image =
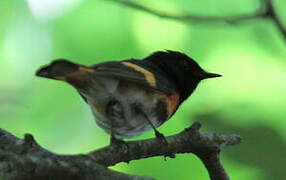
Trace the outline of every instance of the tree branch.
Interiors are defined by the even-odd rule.
[[[127,179],[148,180],[152,178],[129,175],[110,170],[106,167],[114,165],[120,162],[128,162],[133,160],[157,156],[163,156],[167,154],[188,153],[194,153],[200,158],[206,167],[212,180],[229,180],[228,176],[219,160],[219,153],[221,148],[224,147],[239,144],[242,139],[236,135],[221,135],[214,133],[199,133],[200,123],[194,123],[191,127],[173,136],[166,137],[168,145],[164,144],[157,138],[139,141],[132,141],[126,142],[126,145],[120,146],[116,145],[108,146],[84,155],[58,155],[48,151],[38,145],[32,135],[27,134],[24,139],[20,139],[12,135],[5,131],[0,129],[0,179],[6,180],[29,179],[88,179]]]
[[[274,7],[274,1],[272,0],[260,0],[261,2],[260,6],[257,10],[250,14],[246,14],[234,16],[221,17],[219,16],[204,16],[185,13],[178,14],[161,10],[146,6],[140,3],[130,0],[112,0],[112,1],[140,11],[148,13],[158,17],[163,18],[186,22],[191,22],[196,23],[201,22],[205,23],[212,22],[217,22],[236,23],[248,20],[257,19],[261,19],[268,18],[272,20],[276,25],[281,34],[286,41],[286,27],[284,27],[282,20],[280,20],[278,15]]]
[[[280,20],[278,13],[275,11],[274,2],[273,0],[261,0],[264,2],[266,9],[265,13],[265,17],[267,17],[273,21],[276,25],[278,29],[281,33],[284,38],[285,41],[286,39],[286,26],[285,28],[281,19]]]
[[[108,179],[125,180],[152,180],[152,178],[124,174],[119,172],[113,171],[87,158],[81,160],[77,159],[69,158],[68,159],[63,156],[52,153],[42,148],[36,143],[31,135],[27,134],[23,140],[16,137],[5,131],[0,129],[0,180],[64,180],[104,180]]]

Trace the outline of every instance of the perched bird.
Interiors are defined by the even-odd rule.
[[[71,85],[75,88],[90,107],[98,125],[111,136],[111,142],[137,136],[152,129],[155,131],[155,136],[161,138],[165,136],[155,129],[171,118],[178,108],[193,92],[201,80],[209,78],[220,77],[221,75],[204,71],[193,59],[182,53],[168,50],[156,52],[141,60],[135,59],[130,59],[119,61],[109,61],[89,66],[80,65],[64,59],[59,59],[54,61],[50,64],[40,68],[36,73],[37,76],[63,81]]]

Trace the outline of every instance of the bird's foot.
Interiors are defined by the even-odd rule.
[[[166,145],[168,150],[168,146],[169,146],[166,138],[163,134],[156,130],[155,129],[155,134],[156,138],[158,138],[164,145],[165,147]],[[171,158],[175,158],[175,154],[169,151],[167,151],[164,155],[164,161],[165,159],[165,162],[167,157]]]
[[[123,141],[125,140],[114,138],[116,137],[111,136],[110,141],[110,146],[115,146],[117,147],[115,148],[124,149],[124,151],[128,153],[129,151],[129,147],[127,143],[128,142]]]
[[[163,143],[166,145],[168,145],[168,143],[164,135],[158,131],[156,130],[155,129],[155,134],[156,138],[157,138]]]

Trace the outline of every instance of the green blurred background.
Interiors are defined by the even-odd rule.
[[[120,5],[109,0],[0,0],[0,127],[20,137],[25,133],[32,133],[40,144],[53,152],[68,154],[84,153],[109,144],[109,137],[97,127],[89,109],[73,88],[61,82],[34,77],[35,69],[55,58],[66,58],[87,65],[93,64],[108,60],[119,60],[133,57],[142,58],[154,51],[168,49],[182,51],[195,59],[207,70],[221,74],[222,78],[207,80],[200,84],[195,93],[181,107],[173,118],[158,129],[166,135],[174,134],[189,126],[193,122],[198,120],[203,123],[203,131],[240,134],[245,139],[241,145],[225,149],[222,153],[222,161],[233,180],[280,180],[285,178],[286,135],[285,127],[286,123],[286,73],[285,68],[286,44],[276,26],[269,20],[256,19],[237,24],[217,23],[187,23],[164,19]],[[208,179],[207,172],[198,158],[191,154],[185,154],[166,161],[161,157],[133,161],[129,164],[121,163],[112,168],[123,172],[154,177],[163,180],[183,180],[187,179],[202,180]],[[166,0],[146,0],[142,2],[149,6],[174,12],[191,12],[198,15],[219,16],[226,16],[254,12],[259,6],[259,0],[202,0],[198,1],[182,0],[178,1]],[[286,0],[276,0],[281,19],[286,18]],[[154,136],[151,132],[135,139],[143,139]]]

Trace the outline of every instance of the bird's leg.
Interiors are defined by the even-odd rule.
[[[161,140],[166,144],[168,144],[166,139],[164,135],[158,131],[154,125],[150,120],[148,116],[146,114],[138,104],[136,104],[135,107],[137,112],[141,113],[148,122],[150,126],[151,126],[154,131],[156,138],[160,139]]]
[[[111,129],[110,144],[111,145],[118,145],[125,144],[127,146],[126,142],[124,140],[116,138],[114,135],[114,133],[112,129]]]
[[[113,131],[111,130],[110,142],[110,146],[115,146],[116,148],[123,149],[123,150],[126,154],[126,156],[129,156],[129,147],[128,145],[124,140],[116,138],[114,135]],[[129,164],[129,161],[124,161],[128,164]]]
[[[110,136],[111,134],[110,139],[110,146],[116,146],[116,147],[121,149],[122,148],[124,149],[124,153],[125,151],[128,156],[129,154],[129,147],[128,145],[124,140],[116,138],[114,133],[113,124],[113,122],[112,124],[113,120],[111,120],[111,127],[110,132],[111,130]],[[127,163],[129,163],[128,161]]]
[[[147,116],[143,111],[143,113],[145,118],[151,126],[154,131],[156,138],[157,138],[163,142],[164,144],[168,145],[168,143],[164,135],[165,134],[160,133],[156,128],[154,125]]]
[[[156,128],[152,122],[150,120],[144,111],[139,107],[138,106],[137,111],[138,111],[142,113],[144,117],[148,122],[154,131],[156,138],[157,138],[167,146],[168,146],[168,144],[167,140],[164,135],[165,134],[160,133]],[[175,154],[170,152],[167,152],[167,154],[166,152],[164,156],[165,158],[166,161],[166,157],[175,158]]]
[[[120,145],[125,144],[126,147],[128,145],[122,140],[115,137],[114,129],[115,125],[116,117],[121,117],[121,111],[118,111],[119,102],[115,99],[111,99],[108,103],[106,107],[106,113],[109,117],[110,131],[110,145]]]

